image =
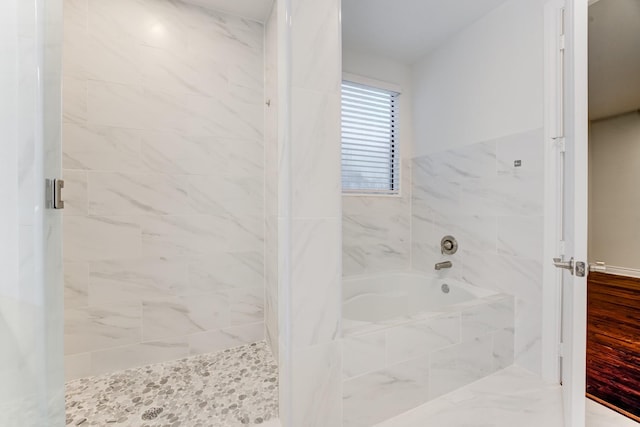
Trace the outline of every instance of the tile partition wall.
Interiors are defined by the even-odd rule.
[[[333,427],[341,425],[342,351],[341,330],[341,209],[340,172],[340,120],[341,48],[340,0],[293,0],[280,2],[278,18],[285,42],[277,45],[283,49],[278,63],[282,70],[288,93],[279,99],[288,110],[289,122],[280,159],[279,228],[279,265],[280,289],[278,310],[280,315],[280,417],[284,426]]]
[[[440,253],[439,243],[442,236],[450,234],[457,238],[460,246],[459,253],[446,258],[453,261],[454,268],[437,273],[445,277],[456,278],[480,287],[497,290],[515,296],[515,363],[539,374],[541,370],[543,192],[543,131],[540,129],[414,158],[413,174],[412,235],[413,268],[433,273],[433,264],[445,259]],[[513,166],[516,159],[521,161],[521,167]]]
[[[263,72],[263,25],[184,3],[160,0],[65,0],[63,155],[66,201],[64,228],[65,288],[65,349],[68,379],[215,351],[264,338],[263,231],[264,227]]]

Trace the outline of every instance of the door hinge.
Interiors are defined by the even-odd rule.
[[[47,209],[64,209],[64,202],[62,198],[62,190],[64,187],[64,180],[60,179],[45,179],[46,205]]]
[[[566,42],[565,35],[563,34],[559,36],[559,49],[560,51],[564,51],[565,50]]]
[[[563,136],[557,136],[559,137],[554,137],[552,138],[554,142],[556,147],[559,151],[559,152],[564,153],[566,152],[566,148],[565,137]]]

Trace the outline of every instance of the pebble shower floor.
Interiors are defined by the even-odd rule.
[[[260,342],[215,353],[196,356],[171,362],[156,364],[109,374],[75,380],[66,384],[66,425],[71,426],[109,426],[113,425],[151,427],[159,426],[208,427],[229,427],[262,424],[277,417],[278,399],[277,366],[265,342]]]

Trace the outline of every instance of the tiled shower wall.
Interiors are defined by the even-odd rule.
[[[64,222],[65,298],[65,349],[68,379],[217,350],[264,338],[263,230],[264,154],[262,137],[263,119],[263,25],[171,0],[65,0],[63,156],[66,206]]]
[[[412,213],[412,240],[413,268],[432,273],[434,263],[446,259],[453,261],[453,268],[437,273],[485,288],[492,289],[515,296],[515,360],[518,365],[539,373],[541,368],[543,208],[543,130],[540,129],[414,158]],[[456,255],[442,256],[439,249],[440,238],[449,234],[457,238],[460,248]],[[520,161],[521,166],[514,166],[516,161]]]

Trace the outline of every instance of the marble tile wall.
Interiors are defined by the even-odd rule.
[[[263,25],[177,1],[157,0],[65,0],[64,55],[63,165],[67,208],[64,219],[65,303],[65,349],[68,379],[223,349],[264,338],[264,267]]]
[[[344,427],[367,427],[393,417],[513,364],[514,346],[514,300],[512,296],[498,295],[465,303],[444,313],[436,313],[431,317],[372,332],[349,335],[344,338],[343,389]]]
[[[343,196],[343,221],[342,225],[343,239],[343,275],[347,276],[397,270],[406,270],[410,268],[411,262],[411,160],[402,158],[401,193],[396,196],[375,196],[349,195]],[[409,143],[405,148],[409,149]]]
[[[342,273],[341,228],[342,220],[340,178],[340,122],[341,42],[340,1],[291,0],[279,7],[279,27],[285,30],[282,56],[277,65],[283,69],[286,98],[279,98],[286,106],[289,134],[285,134],[279,164],[279,271],[281,295],[279,300],[280,326],[280,385],[281,389],[280,416],[283,426],[334,427],[341,425],[342,401],[341,281]]]
[[[453,261],[453,268],[439,273],[485,288],[492,289],[515,296],[515,363],[537,373],[541,372],[541,356],[543,196],[543,130],[536,130],[507,136],[494,140],[414,158],[413,163],[412,230],[412,268],[432,273],[434,263],[447,259]],[[442,256],[439,249],[440,238],[449,234],[455,236],[460,246],[458,253],[452,256]],[[515,160],[521,160],[521,166],[514,167]]]

